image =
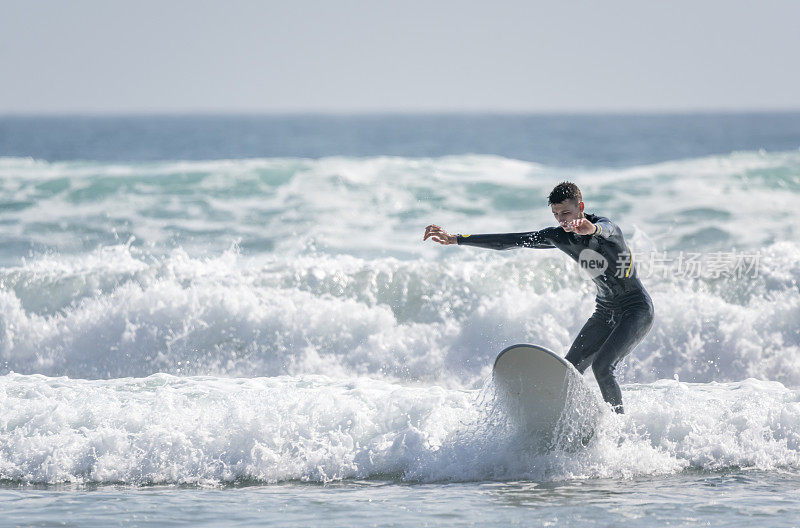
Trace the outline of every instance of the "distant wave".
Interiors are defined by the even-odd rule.
[[[745,152],[619,169],[570,169],[489,156],[453,156],[438,158],[378,158],[260,159],[134,163],[66,162],[49,163],[25,158],[0,158],[0,204],[4,213],[0,241],[5,264],[41,252],[79,253],[135,238],[135,244],[167,251],[179,246],[192,253],[221,252],[235,242],[247,253],[303,253],[309,250],[365,256],[416,257],[433,254],[418,241],[421,227],[433,222],[464,232],[533,230],[553,223],[545,198],[554,184],[569,178],[582,186],[588,210],[614,218],[629,234],[636,230],[646,233],[658,247],[675,250],[694,248],[710,251],[734,247],[755,248],[777,241],[798,238],[785,221],[793,215],[800,188],[800,151],[774,153]]]

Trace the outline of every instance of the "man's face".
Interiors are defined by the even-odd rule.
[[[562,229],[568,232],[573,230],[565,225],[572,220],[583,218],[583,210],[584,206],[583,202],[575,202],[572,200],[566,200],[557,204],[551,204],[551,209],[557,222],[561,225]]]

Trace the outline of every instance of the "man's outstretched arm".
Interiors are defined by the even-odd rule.
[[[453,244],[466,245],[498,250],[508,249],[517,247],[540,248],[544,249],[556,247],[550,241],[546,234],[547,230],[519,233],[464,235],[451,235],[438,226],[429,224],[426,228],[423,240],[430,238],[434,241],[444,245]]]

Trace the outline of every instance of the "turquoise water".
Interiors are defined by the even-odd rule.
[[[308,525],[559,525],[676,524],[792,526],[797,515],[800,468],[800,253],[795,211],[800,185],[799,118],[768,116],[618,118],[589,133],[584,117],[499,122],[441,140],[442,122],[428,116],[419,144],[390,141],[420,122],[354,122],[390,136],[326,135],[325,130],[354,123],[304,118],[268,133],[233,119],[225,129],[234,133],[208,158],[203,149],[220,130],[202,128],[169,142],[136,135],[125,120],[3,120],[0,139],[0,342],[0,525]],[[523,231],[552,225],[546,194],[563,178],[580,184],[589,211],[609,216],[621,225],[657,311],[650,335],[619,368],[627,414],[602,413],[596,436],[581,450],[563,444],[546,453],[534,450],[509,419],[497,414],[489,380],[492,360],[505,345],[531,341],[563,353],[593,309],[593,287],[560,252],[543,250],[491,251],[421,243],[424,226],[433,222],[460,233]],[[720,267],[720,255],[739,255],[743,273]],[[505,133],[518,156],[490,147]],[[715,131],[701,146],[685,129]],[[529,140],[547,134],[549,141],[524,150],[519,133]],[[676,265],[689,257],[701,263],[695,275]],[[167,126],[194,131],[201,123],[177,120]],[[159,119],[137,118],[132,122],[158,129]],[[262,157],[236,157],[245,144]],[[302,152],[302,139],[317,140]],[[553,147],[571,140],[570,151]]]

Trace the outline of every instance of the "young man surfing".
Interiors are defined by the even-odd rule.
[[[597,289],[595,312],[583,326],[564,359],[572,363],[581,374],[591,365],[603,397],[619,413],[623,412],[621,390],[614,376],[615,367],[647,334],[653,323],[654,311],[652,301],[638,278],[632,255],[619,227],[607,218],[585,213],[580,189],[572,182],[562,182],[553,189],[549,196],[549,203],[559,227],[549,227],[536,232],[468,235],[452,235],[435,225],[427,225],[423,240],[431,239],[443,245],[458,244],[499,250],[520,247],[543,249],[558,248],[578,262],[582,269],[590,274]]]

